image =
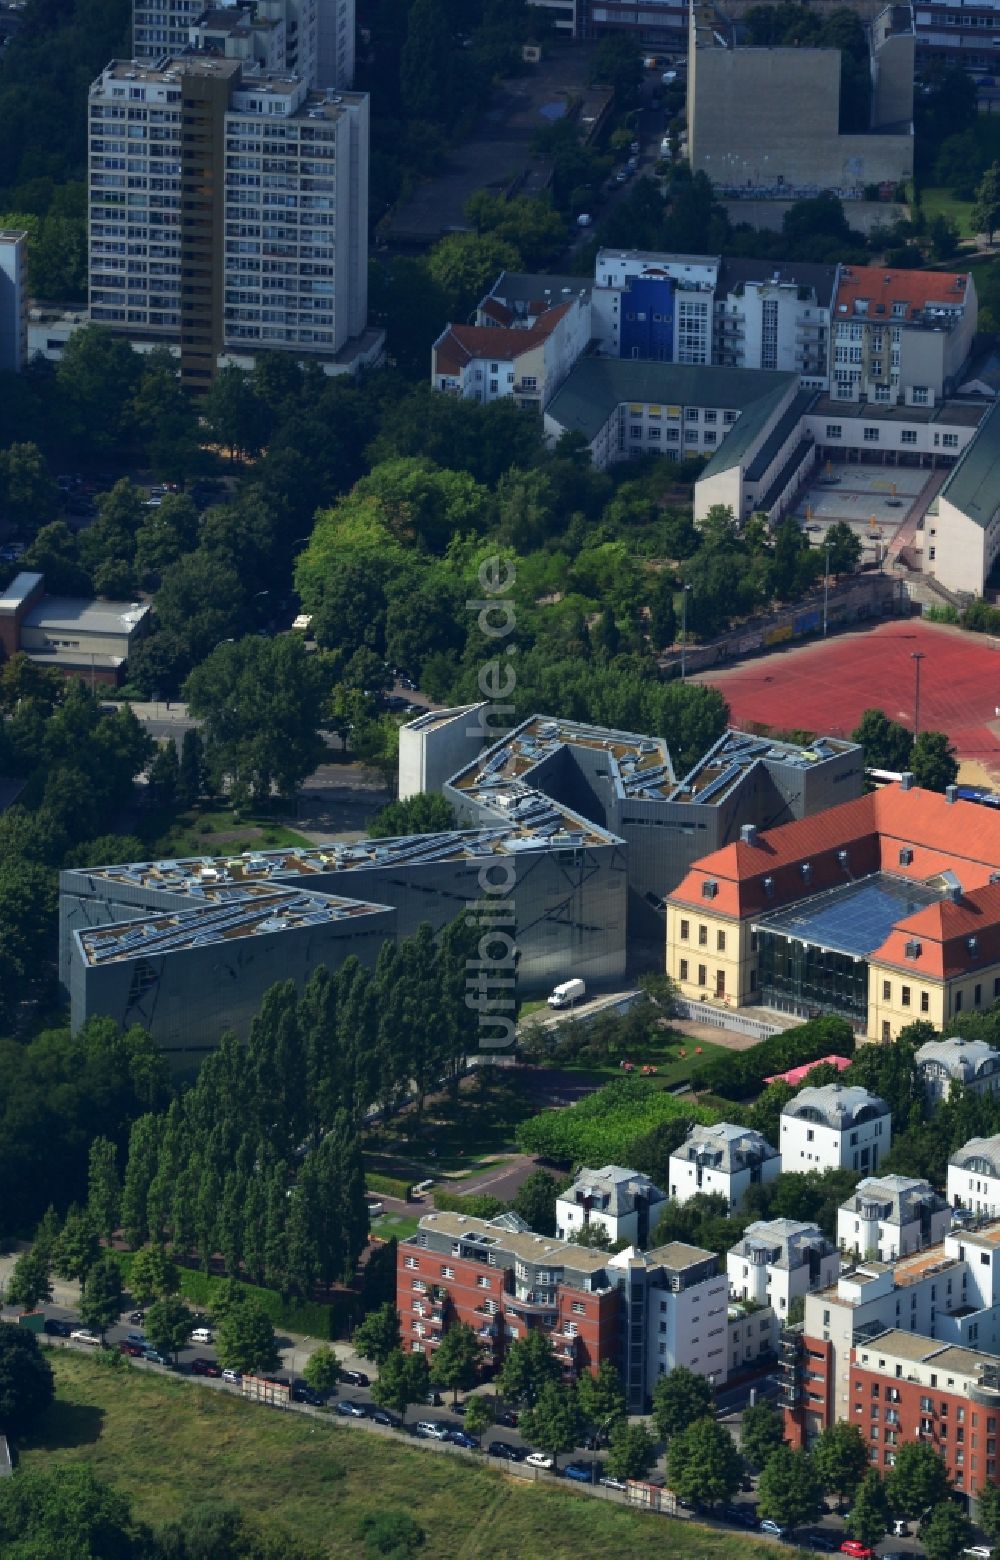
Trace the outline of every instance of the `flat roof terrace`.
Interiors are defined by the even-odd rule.
[[[778,934],[794,940],[829,949],[859,959],[865,958],[881,946],[899,921],[943,898],[942,891],[880,872],[811,896],[756,920],[753,929]]]

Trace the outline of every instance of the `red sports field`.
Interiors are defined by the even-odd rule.
[[[944,626],[911,621],[883,623],[874,628],[763,656],[729,670],[701,674],[698,679],[718,686],[730,704],[734,725],[756,722],[778,729],[798,728],[834,736],[848,736],[866,708],[877,707],[912,730],[914,715],[915,664],[910,655],[917,650],[925,654],[920,666],[920,728],[947,731],[960,759],[977,761],[994,774],[1000,774],[1000,655],[981,637]]]

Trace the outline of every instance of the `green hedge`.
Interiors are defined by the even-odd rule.
[[[633,1078],[616,1079],[570,1108],[547,1110],[519,1125],[516,1139],[523,1150],[560,1163],[598,1166],[609,1163],[631,1164],[631,1144],[663,1123],[683,1118],[690,1122],[712,1123],[720,1119],[718,1113],[695,1102],[689,1095],[679,1097],[657,1088],[649,1081]]]
[[[366,1170],[365,1175],[366,1188],[370,1193],[389,1196],[405,1201],[410,1201],[413,1184],[401,1179]]]
[[[360,1296],[339,1293],[330,1305],[313,1302],[285,1301],[278,1292],[240,1280],[248,1299],[253,1299],[276,1327],[323,1339],[335,1339],[346,1334],[352,1322],[358,1318],[362,1309]],[[178,1266],[180,1295],[198,1305],[211,1309],[213,1299],[223,1279],[200,1270]],[[116,1252],[127,1284],[133,1254]]]
[[[508,1210],[509,1205],[501,1199],[487,1194],[462,1194],[449,1192],[435,1187],[433,1194],[435,1210],[459,1213],[483,1219],[491,1219]]]
[[[728,1052],[723,1056],[712,1060],[692,1073],[691,1084],[696,1091],[709,1091],[726,1099],[739,1100],[755,1097],[763,1088],[765,1078],[831,1054],[853,1056],[856,1042],[853,1029],[847,1020],[831,1016],[810,1021],[775,1035],[742,1052]]]

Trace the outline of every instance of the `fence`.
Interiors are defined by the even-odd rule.
[[[782,1031],[784,1025],[730,1009],[720,1009],[707,1002],[697,1002],[684,998],[675,998],[674,1009],[677,1016],[704,1023],[708,1025],[749,1035],[760,1041]]]

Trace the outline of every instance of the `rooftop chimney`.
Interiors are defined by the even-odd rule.
[[[951,784],[946,787],[945,793],[946,799],[948,804],[953,804],[957,798],[958,790],[956,784]]]
[[[900,783],[902,791],[909,791],[913,785],[913,773],[905,770],[901,775]]]
[[[757,831],[756,826],[752,823],[748,823],[741,826],[740,834],[740,838],[742,842],[750,846],[755,846],[757,842]]]

